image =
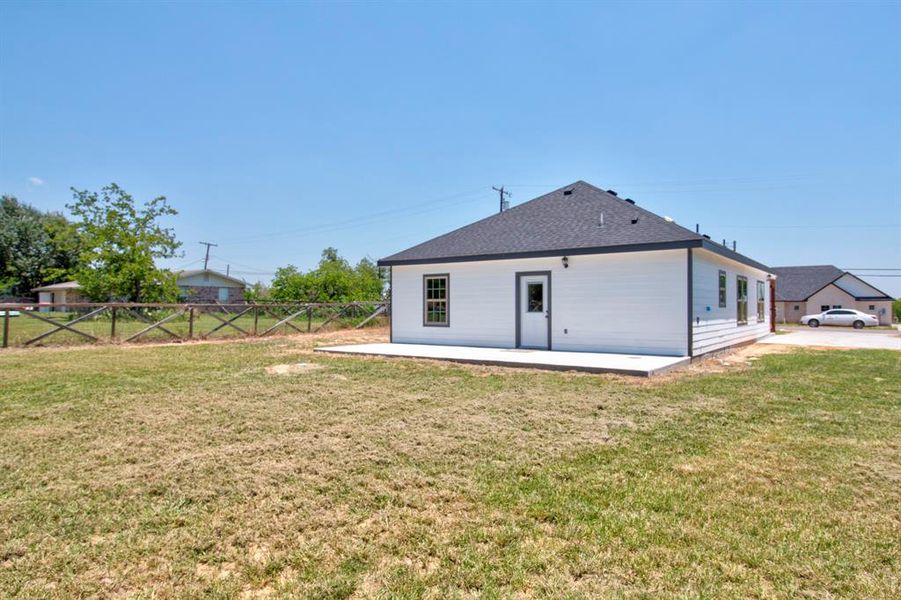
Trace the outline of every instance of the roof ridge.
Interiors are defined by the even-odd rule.
[[[573,183],[553,190],[542,195],[507,209],[501,212],[494,213],[475,221],[463,225],[448,232],[429,239],[400,252],[403,252],[414,249],[425,244],[439,240],[452,235],[463,229],[494,219],[545,198],[553,194],[575,186],[579,181]]]
[[[681,225],[674,220],[668,220],[662,216],[655,213],[641,206],[632,201],[631,206],[645,214],[648,215],[669,226],[678,228],[687,232],[699,239],[703,239],[703,236],[697,232]],[[622,202],[626,202],[626,200],[605,190],[582,180],[578,182],[607,195],[611,198],[616,199]]]
[[[497,258],[534,256],[557,252],[572,253],[616,247],[623,251],[628,248],[664,248],[709,245],[713,251],[728,250],[729,256],[739,260],[750,260],[694,231],[631,201],[580,179],[556,188],[501,212],[493,213],[379,260],[381,266],[425,261],[438,262],[443,259],[461,260],[465,257]],[[606,216],[607,227],[600,215]]]

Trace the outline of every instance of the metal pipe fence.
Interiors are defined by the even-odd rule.
[[[19,303],[0,304],[1,347],[27,347],[52,344],[57,345],[79,343],[120,343],[182,341],[236,337],[264,337],[288,334],[303,334],[340,329],[358,328],[386,324],[390,314],[390,303],[386,301],[339,303],[295,303],[237,304],[201,303],[167,304],[110,302],[106,303],[67,303],[63,304]]]

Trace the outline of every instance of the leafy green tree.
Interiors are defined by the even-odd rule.
[[[901,322],[901,299],[893,301],[892,306],[895,321]]]
[[[244,297],[247,302],[256,303],[263,303],[271,300],[271,292],[270,287],[260,282],[256,282],[245,287]]]
[[[314,300],[306,295],[309,293],[310,287],[307,282],[307,276],[299,271],[293,264],[288,266],[279,268],[277,270],[270,289],[272,299],[278,302],[303,302],[312,301]]]
[[[68,207],[74,216],[80,219],[76,226],[84,241],[83,266],[78,272],[77,277],[84,295],[95,301],[117,300],[151,302],[175,302],[179,294],[175,273],[156,267],[155,260],[176,257],[179,244],[172,229],[163,227],[159,222],[161,218],[178,214],[162,195],[138,207],[131,195],[114,183],[101,189],[100,193],[73,189],[74,203]]]
[[[26,294],[39,285],[71,279],[80,265],[81,239],[74,227],[65,217],[57,213],[45,213],[20,202],[12,196],[3,196],[0,200],[0,277],[5,283],[6,294]]]
[[[272,283],[271,294],[273,300],[284,302],[335,302],[372,301],[381,299],[383,284],[378,267],[371,261],[364,258],[354,267],[341,257],[336,249],[331,247],[323,250],[320,262],[316,269],[303,273],[292,265],[278,269]]]
[[[84,241],[75,224],[71,222],[59,213],[49,213],[45,215],[44,226],[50,238],[51,244],[50,262],[45,270],[43,283],[48,283],[75,279],[82,265],[81,256],[84,250]]]
[[[376,264],[367,258],[362,258],[355,268],[356,283],[357,287],[353,295],[360,299],[378,299],[382,296],[384,289],[384,281],[382,276],[382,272]]]

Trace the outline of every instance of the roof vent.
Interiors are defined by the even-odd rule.
[[[572,195],[573,191],[572,189],[568,189],[563,191],[563,195],[566,196]]]
[[[631,221],[632,224],[636,224],[638,221],[639,217],[637,214],[632,216]]]
[[[674,219],[672,217],[668,216],[663,216],[664,220],[670,223],[674,223]]]
[[[710,240],[712,238],[709,235],[705,234],[703,234],[703,237],[706,239]]]
[[[629,198],[625,198],[624,200],[629,203],[633,205],[635,204],[635,201],[633,199]]]
[[[604,218],[604,214],[605,213],[601,212],[599,218],[598,226],[601,227],[603,227],[605,223]]]
[[[617,192],[613,190],[607,190],[607,194],[608,193],[612,195],[617,196]]]

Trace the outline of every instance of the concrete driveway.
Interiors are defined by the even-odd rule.
[[[833,328],[822,327],[818,328],[791,328],[790,333],[769,336],[760,343],[819,347],[882,349],[901,350],[901,334],[896,330],[855,330],[848,328]]]

